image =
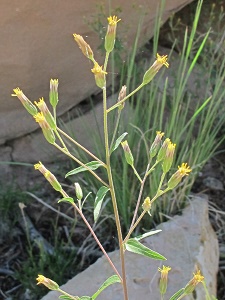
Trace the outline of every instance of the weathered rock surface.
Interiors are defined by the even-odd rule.
[[[32,101],[41,97],[48,98],[49,84],[50,78],[59,78],[60,98],[58,110],[58,115],[62,115],[81,101],[97,91],[93,76],[90,71],[92,65],[82,54],[73,40],[72,33],[76,32],[86,37],[87,42],[91,45],[96,54],[96,58],[101,65],[103,60],[97,49],[100,43],[96,33],[84,21],[84,17],[88,21],[93,21],[93,15],[97,19],[100,8],[96,8],[96,2],[91,0],[81,1],[45,1],[11,0],[13,1],[1,1],[0,18],[1,31],[0,36],[1,41],[0,52],[1,80],[0,115],[0,145],[35,131],[39,127],[27,113],[17,99],[11,97],[12,89],[19,86]],[[129,49],[135,38],[139,17],[145,13],[140,40],[140,46],[148,40],[153,34],[154,23],[157,7],[154,0],[138,0],[134,2],[114,0],[113,8],[120,7],[122,11],[119,15],[122,20],[119,25],[119,35],[124,42],[124,46]],[[164,21],[173,13],[193,0],[167,0],[165,6]],[[19,148],[23,147],[24,157],[14,156],[21,160],[25,160],[27,154],[35,160],[35,153],[29,145],[23,142]],[[103,4],[103,9],[108,16],[108,3],[106,0]],[[39,137],[37,134],[36,141],[31,143],[39,143]]]
[[[208,203],[206,198],[195,197],[184,210],[182,216],[176,216],[169,221],[157,227],[163,230],[158,234],[145,239],[144,244],[154,250],[164,255],[168,259],[164,264],[172,267],[169,276],[168,292],[165,299],[169,299],[172,294],[184,286],[191,278],[196,266],[198,266],[205,277],[210,295],[216,295],[216,277],[218,269],[219,256],[218,243],[216,235],[211,226],[208,216]],[[159,273],[156,269],[163,264],[159,261],[151,260],[142,256],[127,252],[126,257],[127,278],[129,290],[129,300],[146,299],[151,299],[155,300],[160,299],[158,288]],[[97,262],[81,273],[76,276],[65,284],[62,289],[74,295],[80,296],[85,295],[91,296],[108,277],[113,274],[111,268],[105,258],[100,258]],[[99,296],[98,300],[122,300],[123,298],[120,284],[116,284],[109,287]],[[200,300],[205,299],[203,287],[200,283],[196,289],[196,298],[192,296],[184,298],[191,300],[195,299]],[[41,300],[57,300],[59,295],[57,292],[50,292]],[[119,251],[110,252],[110,257],[118,268],[119,255]]]

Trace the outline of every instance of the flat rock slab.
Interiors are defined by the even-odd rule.
[[[210,295],[216,295],[217,275],[219,259],[219,250],[217,237],[211,226],[208,216],[208,202],[206,197],[195,197],[184,210],[182,216],[176,216],[169,221],[161,224],[156,228],[163,230],[158,234],[147,238],[142,242],[153,250],[158,252],[166,257],[168,260],[163,262],[167,266],[171,266],[172,270],[169,273],[169,281],[168,288],[165,300],[172,296],[176,291],[185,286],[187,282],[191,279],[197,265],[205,277]],[[162,266],[162,262],[150,259],[133,253],[126,252],[126,260],[127,278],[129,294],[129,300],[146,299],[156,300],[160,298],[158,287],[158,283],[160,275],[157,269]],[[113,271],[105,258],[103,256],[95,263],[62,286],[62,289],[73,295],[81,296],[86,295],[91,296],[109,276],[113,275]],[[114,284],[101,293],[97,300],[122,300],[123,296],[120,284]],[[195,298],[192,294],[184,299],[195,299],[201,300],[206,298],[202,285],[200,283],[196,289]],[[117,267],[119,267],[119,250],[110,253],[110,257]],[[59,296],[59,292],[50,292],[41,300],[57,300]]]

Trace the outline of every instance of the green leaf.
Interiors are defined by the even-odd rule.
[[[79,299],[82,300],[92,300],[94,298],[87,296],[83,296]]]
[[[125,244],[126,249],[131,252],[135,253],[158,260],[166,260],[166,258],[160,254],[148,248],[135,239],[131,238],[133,239],[129,239]]]
[[[183,294],[184,290],[184,288],[181,289],[174,294],[169,300],[175,300],[179,299],[179,297]]]
[[[69,197],[65,197],[63,198],[57,201],[59,202],[57,203],[64,202],[74,203],[74,202],[73,198]]]
[[[112,275],[114,276],[109,277],[101,286],[96,293],[92,295],[91,299],[94,300],[95,300],[100,293],[106,288],[112,284],[116,283],[120,283],[121,282],[119,277],[117,276],[119,275]]]
[[[98,191],[96,195],[94,206],[94,221],[96,222],[98,218],[99,214],[102,204],[104,198],[109,189],[110,188],[104,187],[106,186],[102,186]]]
[[[121,142],[128,133],[126,132],[124,133],[118,138],[117,139],[113,145],[111,150],[110,153],[110,154],[117,149]]]
[[[134,239],[139,241],[140,240],[147,237],[158,233],[162,231],[160,228],[159,230],[155,230],[145,233],[134,238]]]
[[[60,298],[58,299],[71,300],[76,300],[74,299],[79,300],[80,298],[76,296],[71,296],[71,297],[66,295],[62,295],[58,297]]]
[[[77,174],[81,172],[87,171],[87,169],[85,167],[81,166],[77,168],[68,172],[65,176],[66,179],[69,176]],[[86,164],[84,164],[92,170],[95,170],[101,166],[103,166],[100,162],[96,161],[92,161]]]

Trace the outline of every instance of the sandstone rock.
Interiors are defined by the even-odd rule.
[[[58,114],[61,115],[90,95],[97,91],[93,76],[90,71],[92,65],[82,54],[73,40],[72,33],[76,32],[86,37],[87,42],[91,45],[96,54],[96,58],[102,65],[103,59],[97,49],[100,43],[96,33],[84,22],[84,18],[89,21],[95,15],[98,22],[99,11],[95,1],[88,0],[84,1],[67,1],[65,6],[64,1],[42,1],[16,0],[1,2],[0,19],[0,24],[3,29],[0,34],[1,42],[0,54],[1,78],[0,121],[0,145],[6,141],[14,139],[35,131],[38,127],[28,115],[17,99],[11,97],[12,89],[19,86],[31,100],[36,100],[40,97],[48,98],[49,84],[50,78],[59,78],[60,98]],[[131,5],[130,1],[124,1],[114,0],[113,8],[120,7],[122,11],[119,15],[121,19],[119,33],[121,39],[123,39],[125,48],[129,50],[135,38],[140,15],[144,16],[140,42],[140,46],[152,37],[157,6],[153,0],[149,1],[139,0]],[[163,18],[163,22],[173,13],[192,1],[192,0],[165,1],[165,12]],[[108,3],[106,0],[103,5],[103,11],[108,11]],[[31,148],[24,147],[24,152],[32,155]]]
[[[216,295],[216,277],[218,269],[219,255],[217,238],[215,233],[212,228],[208,218],[208,204],[206,198],[195,197],[184,210],[182,216],[176,216],[169,221],[157,227],[163,230],[158,234],[145,239],[144,244],[154,250],[164,255],[168,260],[163,263],[172,267],[169,276],[168,292],[165,299],[169,299],[172,294],[184,286],[191,278],[197,264],[205,277],[210,295]],[[148,258],[128,252],[126,256],[127,277],[130,300],[145,299],[152,299],[156,300],[160,298],[157,286],[159,277],[158,267],[162,266],[162,262],[148,259]],[[76,276],[65,284],[62,289],[74,295],[80,296],[85,295],[91,296],[108,277],[113,274],[111,268],[105,258],[100,258],[97,262],[81,273]],[[120,284],[116,284],[107,288],[98,298],[100,300],[122,300],[123,298]],[[206,299],[202,285],[198,285],[196,289],[196,297],[192,296],[184,298],[191,300],[195,299],[199,300]],[[59,293],[55,292],[50,292],[41,300],[54,300],[58,299]],[[110,257],[118,268],[119,255],[119,251],[110,252]]]

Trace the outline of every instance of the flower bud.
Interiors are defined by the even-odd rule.
[[[142,205],[143,210],[147,212],[149,212],[151,208],[151,202],[149,197],[147,197],[144,201]]]
[[[95,62],[93,52],[90,46],[85,41],[82,36],[77,34],[73,34],[74,38],[78,45],[84,55],[92,61]]]
[[[117,24],[121,19],[117,19],[117,16],[113,16],[108,17],[108,25],[107,32],[105,38],[105,48],[106,52],[110,53],[113,49],[114,47],[116,34],[116,30]]]
[[[13,90],[15,94],[12,94],[12,96],[16,96],[20,100],[22,104],[28,112],[29,113],[33,116],[37,114],[38,112],[38,111],[34,104],[26,97],[22,91],[22,89],[21,91],[18,87],[14,89]]]
[[[132,153],[130,149],[127,141],[123,141],[122,143],[121,141],[121,144],[123,148],[125,156],[125,158],[128,164],[132,166],[133,166],[134,162],[134,159]]]
[[[39,122],[39,124],[42,129],[42,133],[43,131],[44,136],[49,143],[54,144],[55,142],[55,136],[53,131],[48,123],[45,118],[42,112],[35,114],[34,119],[35,119],[38,124]]]
[[[124,84],[121,89],[118,96],[118,103],[122,101],[126,96],[126,90],[127,88]],[[123,102],[119,105],[121,106],[118,106],[118,109],[121,110],[124,108],[125,104],[125,102]]]
[[[56,124],[54,119],[45,102],[43,98],[41,98],[40,97],[39,102],[34,102],[35,104],[40,110],[43,114],[46,120],[51,128],[51,129],[55,130],[56,128]]]
[[[168,272],[172,269],[169,267],[167,267],[163,265],[163,269],[159,268],[157,269],[161,272],[161,276],[160,280],[159,285],[160,294],[163,295],[166,293],[168,280]]]
[[[167,185],[169,189],[172,189],[176,187],[180,182],[183,177],[187,175],[187,177],[192,170],[190,168],[187,164],[188,163],[182,163],[181,168],[179,165],[178,167],[178,171],[172,175],[170,179],[169,180]]]
[[[166,155],[166,151],[168,146],[171,142],[169,138],[166,138],[161,147],[158,153],[157,157],[157,161],[160,161],[164,159]]]
[[[60,184],[54,175],[47,169],[46,170],[45,166],[40,162],[34,165],[34,167],[35,169],[40,171],[45,177],[47,180],[52,186],[55,190],[61,192],[62,190],[62,188]]]
[[[151,146],[149,153],[150,158],[153,158],[157,153],[161,144],[161,140],[164,134],[165,133],[160,132],[162,131],[158,131],[157,130],[155,139]]]
[[[198,285],[196,284],[203,282],[204,280],[204,276],[202,276],[200,270],[199,270],[195,273],[193,273],[194,276],[193,277],[188,283],[185,287],[184,290],[184,294],[186,295],[190,294],[194,291],[196,286]]]
[[[174,153],[176,145],[177,144],[170,143],[167,148],[165,157],[162,163],[162,168],[164,173],[167,173],[170,169],[172,165],[173,161]]]
[[[57,106],[58,102],[58,79],[51,79],[50,82],[50,86],[49,99],[50,103],[54,109]]]
[[[74,186],[75,184],[75,191],[77,199],[80,200],[83,198],[83,193],[81,187],[79,183],[75,183]]]
[[[99,66],[98,63],[95,63],[94,66],[94,68],[90,70],[94,73],[95,77],[96,85],[101,88],[101,89],[105,87],[106,84],[105,75],[106,74],[108,73],[104,71],[103,72],[102,67]]]
[[[168,69],[169,65],[167,61],[167,55],[161,56],[157,53],[157,58],[155,62],[153,64],[146,72],[144,75],[142,84],[148,84],[154,77],[164,64]]]
[[[45,285],[48,289],[53,290],[57,290],[59,289],[59,285],[55,282],[50,279],[45,277],[42,275],[38,275],[38,278],[35,279],[38,281],[37,285],[41,284]]]

